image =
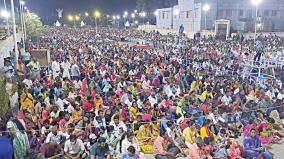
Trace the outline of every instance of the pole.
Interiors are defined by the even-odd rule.
[[[207,30],[207,11],[205,11],[205,25],[204,29]]]
[[[256,14],[255,21],[255,27],[254,40],[254,45],[255,45],[257,33],[257,25],[258,11],[258,4],[256,4],[256,11],[255,16]]]
[[[7,32],[7,36],[10,36],[10,30],[9,23],[9,19],[7,16],[6,18]],[[4,9],[7,14],[6,0],[4,0]]]
[[[95,16],[95,23],[96,31],[96,35],[98,33],[97,22],[97,18]]]
[[[24,32],[24,38],[26,41],[27,37],[26,29],[25,16],[25,11],[23,9],[23,18]]]
[[[20,14],[21,20],[22,34],[22,40],[24,51],[25,49],[25,40],[24,30],[24,26],[23,22],[24,24],[23,19],[23,6],[20,2]]]
[[[18,60],[18,52],[16,34],[16,30],[15,17],[14,2],[14,0],[10,0],[11,6],[11,13],[12,19],[13,33],[14,46],[15,52],[16,65],[15,67],[17,66]]]

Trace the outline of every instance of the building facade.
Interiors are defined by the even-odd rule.
[[[159,9],[158,8],[156,18],[158,28],[169,29],[178,29],[181,24],[183,24],[186,32],[198,32],[205,29],[210,29],[214,30],[215,20],[223,19],[230,20],[231,25],[230,26],[232,31],[240,31],[245,32],[254,31],[255,26],[255,22],[257,19],[257,26],[258,30],[267,31],[284,31],[284,0],[263,0],[261,4],[259,4],[258,9],[258,18],[256,18],[256,5],[252,4],[251,0],[179,0],[177,5],[172,8],[167,8]],[[206,13],[203,9],[203,6],[207,4],[211,7]]]

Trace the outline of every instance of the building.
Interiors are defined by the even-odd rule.
[[[223,19],[230,20],[230,24],[231,30],[236,31],[240,31],[245,32],[254,31],[255,25],[255,20],[257,19],[257,26],[258,30],[267,31],[284,31],[284,0],[264,0],[259,4],[258,9],[258,19],[256,16],[256,5],[252,4],[251,0],[178,0],[178,4],[172,8],[168,8],[158,9],[156,15],[157,27],[163,29],[173,29],[177,30],[181,24],[183,24],[186,32],[198,32],[205,29],[210,29],[214,30],[215,24],[215,20]],[[203,9],[204,5],[209,5],[210,8],[206,13]],[[220,29],[225,27],[219,26]]]

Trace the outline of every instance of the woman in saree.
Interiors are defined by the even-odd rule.
[[[34,114],[35,109],[34,106],[34,100],[32,95],[25,89],[24,89],[23,93],[22,93],[20,98],[21,110],[26,110],[32,114]]]
[[[24,159],[28,157],[28,153],[30,149],[30,146],[27,134],[24,132],[24,128],[22,124],[16,119],[15,120],[9,121],[7,124],[7,128],[10,134],[11,137],[12,135],[13,140],[14,158],[17,159]]]
[[[157,138],[159,131],[155,125],[149,121],[148,120],[144,122],[146,123],[142,125],[141,125],[137,134],[137,138],[139,142],[140,148],[141,146],[141,151],[146,154],[152,154],[154,150],[153,149],[154,140]]]

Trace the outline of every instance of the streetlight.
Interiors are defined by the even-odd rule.
[[[146,12],[141,12],[140,16],[143,18],[143,26],[144,24],[144,19],[146,16]]]
[[[172,6],[171,11],[172,9],[171,14],[171,29],[174,29],[174,16],[180,15],[179,14],[179,10],[176,8],[175,10]]]
[[[122,17],[126,18],[128,16],[128,12],[126,11],[124,11],[124,16]]]
[[[117,14],[116,19],[118,19],[119,21],[120,17],[119,14],[118,16]]]
[[[76,22],[77,21],[81,19],[80,18],[77,14],[75,17]]]
[[[135,14],[136,13],[132,13],[131,15],[132,19],[132,22],[134,22]]]
[[[85,16],[88,17],[89,15],[89,13],[87,12],[85,12]]]
[[[25,3],[25,2],[21,0],[19,1],[20,5],[20,13],[21,21],[22,33],[22,37],[23,47],[25,51],[25,28],[24,30],[25,24],[23,23],[25,23],[24,19],[24,15],[23,11]]]
[[[8,11],[4,10],[2,11],[1,12],[1,16],[7,19],[8,17],[9,19],[10,15]]]
[[[255,16],[256,14],[255,19],[255,30],[254,41],[254,45],[256,41],[257,28],[257,24],[258,12],[258,8],[260,4],[262,1],[263,0],[251,0],[252,4],[256,6],[256,11]]]
[[[10,32],[9,21],[10,14],[7,10],[6,4],[6,0],[4,0],[4,12],[1,12],[1,16],[2,16],[6,19],[7,31],[7,36],[10,36]]]
[[[158,16],[159,15],[159,11],[157,9],[154,13],[155,16]]]
[[[205,28],[203,29],[207,29],[207,13],[210,9],[210,5],[206,4],[202,7],[204,8],[202,8],[205,13]]]
[[[97,18],[99,18],[101,14],[99,11],[95,11],[94,13],[95,21],[96,31],[96,35],[98,33],[97,20]]]
[[[15,55],[15,62],[16,60],[15,66],[17,66],[18,60],[18,49],[17,45],[16,30],[15,16],[14,1],[15,0],[10,0],[11,8],[12,23],[13,27],[13,35],[14,47],[15,53],[14,51]]]
[[[138,25],[138,21],[136,19],[134,23],[137,25]]]

